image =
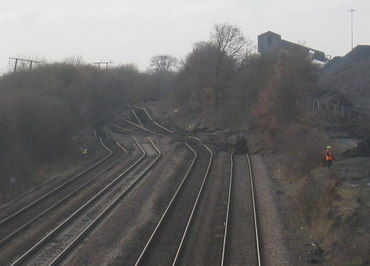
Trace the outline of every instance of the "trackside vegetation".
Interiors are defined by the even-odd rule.
[[[95,127],[113,115],[114,111],[123,106],[158,96],[157,79],[154,74],[142,73],[133,65],[124,65],[108,70],[100,70],[90,65],[69,63],[56,63],[43,65],[31,71],[24,70],[4,75],[0,80],[0,157],[1,189],[0,193],[2,202],[11,198],[10,179],[15,177],[17,181],[17,194],[23,192],[39,182],[40,169],[52,165],[69,158],[69,162],[79,158],[81,146],[87,144],[76,137],[82,132],[89,131],[93,136]],[[171,78],[167,75],[167,79]]]

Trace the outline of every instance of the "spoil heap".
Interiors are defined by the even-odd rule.
[[[350,105],[361,110],[364,113],[370,114],[370,105],[368,104],[370,100],[370,45],[359,45],[346,55],[343,57],[335,57],[323,68],[320,77],[320,84],[322,88],[330,91],[334,91],[344,96]]]

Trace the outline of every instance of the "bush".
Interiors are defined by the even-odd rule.
[[[273,144],[276,150],[278,150],[281,163],[285,165],[287,176],[292,179],[306,175],[313,169],[321,165],[324,153],[324,149],[329,142],[326,136],[318,130],[312,128],[302,123],[295,123],[297,124],[288,125],[284,128],[281,131],[276,137]]]

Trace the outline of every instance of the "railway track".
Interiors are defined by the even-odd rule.
[[[171,265],[173,260],[176,260],[177,256],[185,237],[198,203],[208,176],[209,170],[212,163],[213,153],[208,147],[204,145],[188,144],[189,149],[191,149],[196,159],[193,164],[191,170],[187,172],[183,181],[174,195],[153,232],[148,240],[135,265]]]
[[[102,168],[90,182],[94,184],[94,192],[90,192],[91,197],[76,197],[76,201],[79,205],[43,236],[7,261],[12,265],[56,265],[67,260],[66,264],[77,261],[83,264],[105,263],[105,261],[88,260],[89,249],[85,251],[85,258],[77,259],[81,242],[93,230],[100,230],[101,234],[108,233],[96,225],[121,207],[118,226],[112,226],[110,230],[122,231],[118,248],[116,259],[107,263],[139,266],[148,265],[262,265],[258,234],[258,221],[253,186],[253,170],[247,154],[236,154],[229,148],[225,147],[221,149],[192,136],[183,137],[182,152],[186,149],[186,162],[178,161],[177,167],[181,167],[181,171],[173,173],[173,177],[160,178],[157,167],[151,170],[163,154],[148,136],[155,136],[157,143],[166,143],[169,138],[163,135],[173,135],[176,140],[182,139],[172,131],[155,122],[143,107],[134,106],[123,116],[118,116],[109,127],[110,131],[98,131],[97,136],[137,136],[142,155],[135,163],[118,173],[116,166],[116,161],[112,160]],[[36,217],[34,222],[24,227],[32,231],[32,225],[41,219],[44,228],[48,228],[46,220],[52,219],[45,214],[44,218]],[[127,153],[126,148],[118,144],[109,146]],[[84,189],[83,184],[75,186],[74,196]],[[4,242],[4,246],[13,245],[14,241],[10,238]],[[99,176],[107,176],[108,172],[110,177],[98,183]],[[59,206],[71,204],[56,203]],[[124,229],[120,229],[121,224],[125,224]],[[90,247],[95,244],[89,241]],[[166,163],[164,158],[162,166]]]
[[[108,219],[98,228],[80,248],[76,250],[69,256],[64,265],[133,265],[140,254],[144,244],[143,240],[148,239],[169,201],[184,177],[184,173],[188,171],[195,155],[182,143],[178,142],[176,148],[166,149],[169,147],[164,147],[163,156],[161,160],[135,188],[127,196],[117,208],[114,215],[110,215]],[[156,137],[156,143],[163,145],[162,139]],[[99,247],[95,244],[93,243],[100,243]]]
[[[144,127],[143,123],[142,123],[137,114],[135,111],[136,110],[131,109],[131,112],[135,119],[140,125],[142,127]]]
[[[157,135],[157,133],[147,128],[140,125],[140,123],[137,123],[127,119],[121,116],[118,117],[119,122],[115,123],[114,125],[117,129],[117,125],[121,130],[126,131],[139,135]]]
[[[54,227],[79,205],[78,201],[83,201],[96,191],[96,187],[103,184],[107,179],[102,177],[112,172],[115,168],[119,168],[118,164],[123,155],[124,147],[116,142],[116,147],[111,150],[116,150],[121,152],[113,156],[112,160],[106,161],[95,170],[88,172],[84,171],[84,176],[77,175],[77,179],[74,178],[55,188],[45,195],[24,207],[3,220],[0,229],[1,240],[0,241],[0,254],[1,262],[8,265],[18,253],[26,249],[49,231],[53,227]],[[128,163],[134,159],[126,158]]]
[[[108,154],[100,160],[81,172],[76,175],[72,177],[67,181],[61,184],[41,197],[16,211],[9,215],[1,217],[0,222],[0,228],[4,225],[9,223],[14,222],[14,219],[19,216],[26,212],[27,210],[34,207],[49,198],[53,195],[60,191],[64,189],[66,189],[66,187],[83,178],[84,176],[97,168],[102,165],[103,162],[107,161],[108,158],[112,157],[114,152],[107,145],[103,143],[102,139],[100,137],[100,141],[103,146],[108,152]]]
[[[223,237],[225,225],[225,218],[227,214],[227,205],[229,192],[228,187],[229,180],[231,177],[231,165],[228,163],[232,154],[230,149],[224,150],[217,150],[214,154],[213,164],[209,172],[209,177],[196,213],[194,216],[192,223],[187,233],[184,243],[179,251],[178,259],[172,265],[220,265],[223,245]],[[217,149],[213,148],[214,152]]]
[[[173,134],[175,133],[171,130],[161,125],[154,120],[152,118],[146,109],[141,107],[135,106],[131,110],[139,123],[144,127],[150,130],[155,133],[160,135],[167,134]]]
[[[174,197],[147,243],[135,265],[240,265],[261,265],[261,256],[259,240],[258,223],[254,190],[252,165],[248,154],[235,156],[236,163],[234,166],[234,152],[216,154],[214,160],[215,170],[207,170],[205,175],[210,175],[205,189],[201,188],[191,213],[187,218],[187,223],[180,242],[174,239],[177,231],[173,227],[180,227],[181,223],[172,217],[178,218],[180,214],[171,214],[171,209],[177,210],[181,208],[174,202],[179,193],[176,193]],[[153,122],[146,110],[142,108],[140,118],[146,114],[146,118],[142,123],[145,127],[149,123],[153,132]],[[225,162],[229,156],[229,164],[225,167]],[[183,197],[191,197],[184,192]],[[178,248],[174,256],[175,246]],[[203,199],[201,203],[197,202],[201,198]],[[193,141],[200,140],[192,137]]]
[[[142,143],[139,146],[143,153],[142,157],[123,172],[118,175],[108,184],[66,219],[17,259],[10,265],[20,265],[26,263],[32,265],[54,265],[58,263],[95,227],[113,208],[136,184],[155,163],[157,162],[161,155],[159,150],[149,138],[149,142],[141,140]]]
[[[256,204],[254,188],[254,180],[253,171],[249,154],[232,156],[232,169],[229,187],[229,191],[227,213],[225,222],[224,243],[223,247],[221,265],[262,265],[262,261],[259,236],[258,219],[256,209]]]
[[[30,224],[33,220],[37,218],[40,213],[46,212],[62,198],[74,191],[76,186],[80,186],[96,176],[103,173],[109,169],[114,165],[114,157],[118,157],[118,155],[114,155],[114,150],[117,154],[118,149],[114,148],[110,145],[107,146],[100,140],[109,153],[109,154],[85,170],[56,187],[42,196],[5,217],[0,222],[0,247],[1,247]]]

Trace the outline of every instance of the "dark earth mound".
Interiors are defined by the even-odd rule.
[[[320,75],[320,85],[323,89],[341,94],[343,95],[347,103],[356,108],[360,109],[362,113],[370,114],[370,108],[369,104],[370,98],[370,45],[359,45],[346,55],[342,57],[337,57],[330,61],[327,65],[322,68]]]
[[[367,139],[367,140],[360,142],[356,148],[349,150],[344,153],[344,156],[349,157],[370,157],[370,139]]]

